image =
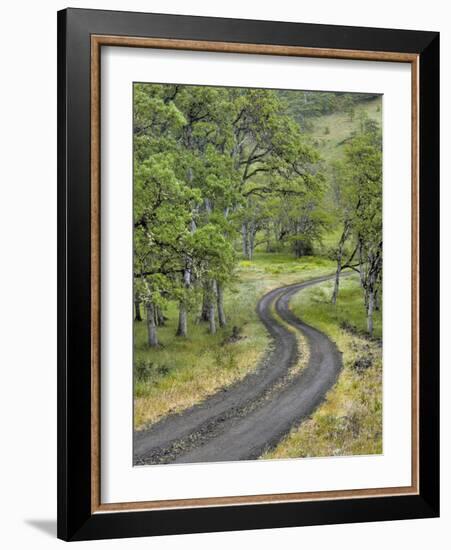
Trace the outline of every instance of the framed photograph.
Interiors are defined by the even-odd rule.
[[[59,198],[58,537],[77,540],[432,517],[439,515],[438,207],[439,191],[439,34],[431,32],[70,9],[58,13],[58,188]]]

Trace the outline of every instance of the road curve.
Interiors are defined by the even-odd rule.
[[[219,391],[201,403],[179,413],[167,416],[146,430],[134,432],[134,465],[231,461],[255,459],[274,446],[288,433],[292,426],[311,414],[334,384],[342,366],[341,355],[333,342],[323,333],[304,323],[291,312],[289,303],[293,295],[305,288],[328,280],[334,276],[327,276],[275,289],[263,296],[258,303],[256,312],[272,337],[272,345],[257,368],[243,379],[230,386]],[[273,302],[278,315],[287,323],[304,334],[310,349],[308,365],[298,374],[289,373],[298,358],[297,339],[295,333],[284,326],[272,315],[271,308]]]

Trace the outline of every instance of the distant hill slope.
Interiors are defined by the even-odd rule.
[[[364,113],[370,118],[376,121],[382,126],[382,97],[378,96],[367,100],[361,100],[354,103],[353,108],[347,112],[340,111],[311,118],[311,126],[308,132],[313,138],[316,146],[317,146],[322,157],[327,164],[339,159],[343,155],[345,143],[351,138],[353,134],[358,132],[361,124],[361,114]]]
[[[333,164],[344,156],[345,144],[351,139],[353,135],[359,132],[363,113],[368,117],[376,121],[382,128],[382,96],[374,94],[364,94],[324,92],[292,92],[283,90],[278,93],[287,103],[287,113],[297,120],[303,131],[310,136],[319,152],[323,161],[323,168],[329,185],[332,180]],[[342,231],[341,226],[332,225],[323,236],[321,245],[316,247],[316,252],[321,254],[331,247],[336,246]],[[332,210],[334,207],[334,198],[332,192],[326,194],[326,200]]]
[[[382,96],[377,94],[359,93],[302,91],[280,90],[277,95],[284,100],[287,110],[287,114],[291,115],[299,124],[302,130],[313,137],[314,141],[326,163],[336,160],[343,154],[343,146],[352,135],[359,130],[361,113],[365,112],[371,118],[382,124]]]

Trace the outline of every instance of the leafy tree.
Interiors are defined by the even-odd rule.
[[[326,181],[318,152],[307,133],[307,118],[339,109],[345,111],[354,107],[356,94],[280,92],[265,90],[177,85],[135,84],[134,89],[134,259],[136,319],[140,319],[142,302],[146,315],[149,346],[158,345],[158,327],[163,323],[168,302],[177,302],[179,310],[177,333],[181,338],[188,335],[189,313],[201,310],[200,318],[207,322],[211,333],[226,325],[227,317],[224,308],[224,292],[233,282],[237,255],[234,244],[240,239],[244,258],[252,259],[256,247],[266,242],[268,248],[290,246],[296,256],[310,253],[330,221],[325,204]],[[373,190],[368,173],[377,167],[376,144],[369,141],[378,133],[373,122],[361,119],[361,132],[350,140],[343,163],[335,170],[342,189],[341,220],[347,228],[340,245],[342,258],[351,242],[355,249],[354,255],[361,264],[361,277],[368,307],[377,294],[380,277],[377,258],[377,203],[374,212],[358,204],[377,193],[376,173]],[[367,170],[368,181],[359,179],[361,170]]]
[[[367,330],[372,336],[373,330],[373,317],[377,296],[380,291],[382,272],[382,146],[380,129],[374,122],[367,119],[362,121],[362,132],[352,138],[346,146],[344,161],[335,166],[336,183],[335,187],[337,203],[342,212],[343,231],[339,241],[336,253],[337,266],[335,286],[332,301],[336,302],[338,294],[339,276],[342,269],[349,267],[359,272],[367,313]],[[353,250],[347,261],[343,261],[345,245],[350,239],[354,243]],[[357,265],[352,264],[357,260]]]
[[[134,270],[137,281],[136,288],[137,295],[145,304],[149,329],[149,345],[153,346],[158,344],[155,319],[157,308],[164,308],[168,296],[172,295],[176,287],[176,279],[184,270],[182,259],[190,236],[188,226],[191,219],[191,203],[196,200],[196,193],[183,185],[177,178],[174,171],[174,158],[169,154],[159,153],[140,163],[135,166],[134,227]]]

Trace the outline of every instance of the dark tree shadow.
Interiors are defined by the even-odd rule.
[[[56,538],[57,534],[57,524],[56,519],[25,519],[25,523],[39,530],[45,534]]]

